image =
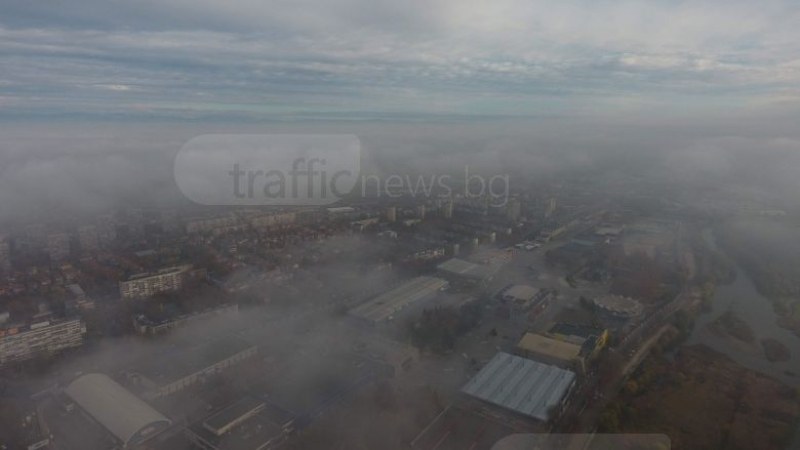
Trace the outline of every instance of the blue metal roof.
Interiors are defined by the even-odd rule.
[[[482,400],[539,420],[546,421],[551,407],[559,405],[577,377],[574,372],[506,353],[500,352],[462,388],[462,392]]]

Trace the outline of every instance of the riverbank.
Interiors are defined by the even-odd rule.
[[[718,285],[713,289],[708,290],[714,294],[704,304],[703,311],[695,317],[695,326],[686,344],[691,345],[701,344],[727,356],[746,368],[766,374],[792,386],[800,388],[800,378],[795,374],[800,374],[800,339],[791,332],[776,325],[780,317],[776,313],[771,302],[758,291],[747,273],[722,249],[718,246],[715,235],[711,228],[706,228],[703,232],[704,241],[709,248],[721,257],[727,258],[737,275],[731,283]],[[766,340],[785,346],[789,358],[769,358],[763,345],[758,344]],[[716,321],[718,325],[727,322],[734,329],[741,328],[741,333],[718,332],[720,327],[713,325]],[[734,316],[734,320],[719,319],[730,312]],[[735,338],[731,334],[740,335],[744,340]],[[711,330],[717,327],[717,333]]]
[[[626,385],[621,396],[602,414],[600,431],[630,433],[662,433],[669,436],[674,450],[721,448],[732,450],[779,450],[785,448],[793,438],[794,429],[800,416],[800,403],[797,390],[775,379],[743,367],[727,357],[705,346],[698,345],[680,348],[673,359],[654,355],[645,360]]]

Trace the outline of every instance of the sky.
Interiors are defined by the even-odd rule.
[[[636,116],[645,113],[667,115],[722,115],[737,111],[755,114],[796,112],[800,101],[800,8],[794,0],[609,1],[605,0],[521,1],[407,0],[85,0],[57,1],[1,0],[0,9],[0,120],[37,119],[177,119],[302,121],[307,120],[410,120],[535,117],[583,117]]]
[[[184,142],[202,133],[357,133],[367,155],[386,155],[384,166],[397,167],[409,160],[413,170],[466,165],[521,169],[535,178],[567,169],[597,169],[628,161],[628,171],[640,177],[646,170],[677,182],[736,186],[738,190],[779,192],[799,205],[800,181],[800,4],[795,0],[735,1],[602,0],[524,1],[406,0],[0,0],[0,224],[13,217],[51,215],[54,208],[90,213],[145,197],[166,201],[176,199],[171,160]]]

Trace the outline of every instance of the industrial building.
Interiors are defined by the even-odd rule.
[[[526,285],[512,285],[500,294],[502,300],[508,302],[521,305],[527,305],[533,300],[539,289]]]
[[[567,341],[581,346],[583,356],[590,357],[594,356],[607,345],[609,338],[609,330],[604,328],[563,323],[557,323],[548,331],[548,335],[556,339]]]
[[[131,448],[153,437],[171,425],[170,420],[107,376],[99,373],[92,373],[81,376],[70,383],[65,390],[65,394],[70,398],[93,420],[101,425],[119,441],[123,448]]]
[[[440,290],[444,289],[448,286],[448,282],[440,278],[421,276],[408,281],[393,289],[380,295],[373,299],[350,310],[350,315],[371,324],[375,324],[393,319],[394,314],[414,303],[431,298]]]
[[[147,273],[134,275],[127,280],[119,283],[120,295],[124,299],[146,298],[164,292],[171,292],[180,290],[183,285],[185,275],[191,269],[191,265],[181,265],[162,269],[155,273]]]
[[[204,310],[171,317],[149,317],[141,313],[134,318],[134,327],[137,333],[144,335],[154,335],[163,333],[175,328],[213,318],[223,318],[232,319],[238,316],[238,305],[234,303]]]
[[[491,279],[497,271],[498,267],[489,265],[473,263],[459,258],[452,258],[438,265],[437,269],[442,276],[451,279],[479,281],[485,281]]]
[[[198,447],[207,450],[265,450],[275,448],[284,442],[291,429],[292,417],[272,408],[263,401],[251,396],[246,396],[220,410],[214,412],[206,418],[188,427],[186,431],[187,438]]]
[[[497,313],[504,317],[516,320],[533,320],[547,308],[551,302],[552,298],[557,295],[557,291],[550,289],[539,289],[526,285],[508,285],[496,294],[496,299],[498,300]]]
[[[293,418],[291,428],[300,430],[366,386],[395,375],[395,368],[387,362],[355,354],[342,353],[332,355],[318,355],[311,358],[299,357],[283,366],[278,376],[253,389],[252,394],[265,401],[267,407],[285,413]]]
[[[547,421],[555,410],[561,409],[566,402],[576,379],[576,374],[572,371],[505,353],[499,351],[462,389],[462,393],[521,415],[543,421]]]
[[[163,397],[180,391],[192,385],[201,383],[228,368],[255,355],[257,351],[257,347],[243,340],[233,337],[228,337],[185,350],[179,350],[147,361],[141,366],[129,372],[128,376],[132,383],[143,390],[145,398],[152,399]]]
[[[517,345],[517,350],[521,356],[529,359],[563,368],[583,370],[582,347],[580,345],[552,338],[534,333],[526,333],[522,338]]]
[[[26,324],[3,324],[0,317],[0,366],[33,358],[38,355],[49,355],[70,348],[79,347],[83,342],[83,337],[86,332],[85,324],[78,318],[41,320]]]
[[[621,319],[625,320],[637,317],[643,313],[644,309],[641,303],[631,298],[617,295],[605,295],[607,296],[598,297],[593,300],[594,307],[601,313],[610,318]]]
[[[427,425],[411,443],[411,448],[417,450],[461,450],[465,449],[484,450],[490,450],[496,442],[504,437],[521,431],[512,426],[512,424],[490,416],[479,413],[472,408],[466,408],[456,405],[451,405],[439,414],[431,423]]]

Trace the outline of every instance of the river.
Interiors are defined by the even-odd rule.
[[[776,325],[778,318],[772,307],[772,303],[758,292],[753,282],[744,270],[735,261],[731,261],[736,271],[736,280],[730,284],[717,286],[712,302],[712,311],[697,316],[694,329],[686,344],[703,344],[729,357],[744,367],[763,373],[795,387],[800,387],[800,339],[791,332]],[[756,337],[756,341],[753,345],[743,344],[730,337],[721,337],[709,331],[707,325],[729,309],[749,325]],[[760,342],[763,338],[773,338],[788,347],[791,353],[790,359],[785,362],[770,362],[765,358]],[[702,233],[707,245],[725,255],[724,249],[718,247],[713,231],[709,227]]]

